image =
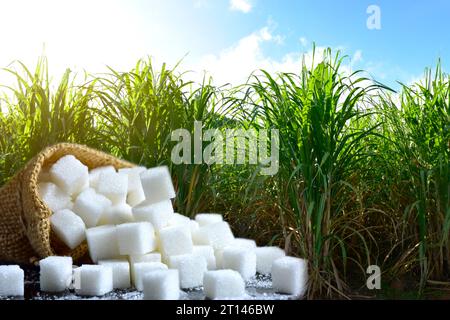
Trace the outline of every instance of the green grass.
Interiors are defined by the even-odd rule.
[[[249,82],[237,87],[215,87],[209,78],[200,83],[186,82],[182,72],[164,65],[157,70],[150,60],[139,60],[131,71],[119,72],[111,68],[107,74],[77,77],[68,70],[57,82],[49,80],[47,60],[42,57],[33,70],[18,62],[2,71],[13,75],[17,82],[0,90],[0,184],[5,183],[33,156],[47,145],[64,141],[86,144],[130,161],[150,167],[165,164],[170,167],[177,192],[176,211],[192,217],[199,212],[221,212],[229,220],[236,235],[256,239],[259,245],[273,244],[283,247],[291,254],[309,259],[310,269],[309,297],[352,298],[352,292],[364,289],[367,265],[378,264],[383,272],[384,290],[380,296],[397,297],[388,284],[407,275],[417,283],[417,297],[422,297],[430,280],[444,282],[450,279],[450,253],[449,240],[450,218],[450,79],[439,65],[432,71],[427,71],[424,82],[402,87],[401,92],[395,93],[382,85],[365,78],[362,70],[350,75],[342,73],[341,65],[346,58],[327,50],[322,60],[302,67],[298,74],[273,74],[263,71],[251,75]],[[280,133],[279,174],[272,176],[263,176],[259,165],[239,165],[173,164],[169,158],[176,142],[170,140],[172,130],[184,127],[193,135],[195,119],[203,122],[204,130],[212,128],[225,132],[227,128],[260,130],[277,128]]]

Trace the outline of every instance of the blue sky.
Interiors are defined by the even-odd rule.
[[[195,78],[200,79],[205,71],[212,75],[218,84],[229,82],[236,84],[245,80],[249,73],[255,69],[264,68],[274,72],[298,70],[302,54],[310,54],[313,41],[320,49],[329,47],[347,54],[346,69],[365,69],[376,79],[394,87],[397,80],[408,83],[421,77],[425,67],[435,65],[439,57],[443,59],[444,67],[450,64],[450,43],[446,29],[450,31],[450,1],[442,0],[423,1],[413,0],[343,0],[339,1],[327,0],[316,1],[296,0],[89,0],[0,0],[0,35],[2,42],[0,53],[0,67],[4,67],[17,58],[32,65],[43,51],[43,45],[55,76],[67,67],[77,70],[85,69],[92,72],[102,72],[106,64],[119,69],[128,69],[141,57],[152,56],[157,63],[166,62],[173,65],[187,54],[179,70],[192,70]],[[366,11],[370,4],[380,7],[381,30],[369,30],[366,25],[369,15]]]

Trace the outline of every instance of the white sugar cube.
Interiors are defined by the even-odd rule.
[[[55,184],[48,182],[38,183],[38,191],[41,198],[44,202],[50,209],[53,213],[54,212],[67,208],[71,207],[71,197],[67,194]]]
[[[121,203],[119,204],[113,205],[109,207],[105,210],[98,223],[98,224],[103,225],[115,225],[132,222],[134,220],[132,212],[132,207],[126,203]]]
[[[272,263],[277,259],[281,258],[285,256],[285,251],[277,247],[271,246],[267,246],[265,247],[259,247],[255,249],[257,259],[257,263],[256,267],[257,272],[263,274],[271,274]]]
[[[97,185],[97,192],[103,195],[112,201],[113,204],[125,203],[128,191],[128,175],[122,173],[110,172],[102,172],[99,177]]]
[[[39,264],[40,270],[40,290],[46,292],[62,292],[69,288],[72,280],[72,268],[73,262],[71,257],[50,256],[44,259],[40,260]]]
[[[131,287],[130,274],[130,265],[128,260],[122,259],[112,259],[110,260],[102,260],[98,261],[98,264],[110,267],[112,269],[113,277],[113,289],[126,289]]]
[[[89,186],[89,178],[88,167],[82,163],[72,155],[66,155],[61,158],[55,163],[51,167],[49,172],[53,181],[66,193],[70,195],[75,195],[81,192]]]
[[[138,205],[144,202],[145,200],[145,196],[144,192],[142,188],[139,188],[139,189],[128,192],[127,196],[127,200],[126,200],[129,205],[133,207]]]
[[[135,269],[134,267],[137,263],[146,262],[161,262],[161,254],[158,252],[152,252],[147,254],[141,255],[129,255],[129,259],[130,265],[131,275],[133,283],[135,282],[134,277],[135,273]]]
[[[24,296],[24,272],[19,266],[15,265],[0,265],[0,296]]]
[[[221,214],[207,213],[200,213],[195,216],[195,220],[199,223],[200,226],[203,226],[216,223],[218,222],[222,222],[223,221],[223,217]]]
[[[147,273],[144,277],[143,282],[143,286],[144,300],[178,300],[180,295],[179,280],[179,275],[177,270],[161,270]]]
[[[155,229],[159,230],[162,228],[167,226],[169,221],[174,213],[172,204],[170,200],[166,200],[157,203],[151,204],[144,203],[132,209],[135,221],[146,221],[151,222]]]
[[[127,203],[134,207],[142,203],[145,199],[145,195],[140,178],[140,173],[146,170],[140,167],[133,168],[129,168],[119,169],[119,173],[128,174],[128,184],[127,199]]]
[[[111,201],[107,198],[101,194],[97,194],[94,189],[89,188],[84,191],[77,197],[73,207],[73,211],[82,218],[87,228],[91,228],[96,226],[107,208],[111,206]]]
[[[167,265],[164,264],[160,262],[142,262],[140,263],[136,263],[134,267],[135,272],[134,276],[133,283],[135,287],[138,291],[142,291],[143,289],[143,281],[144,275],[150,272],[158,270],[166,270],[168,269]]]
[[[227,247],[223,250],[222,263],[222,268],[234,270],[239,272],[244,280],[248,280],[253,277],[256,273],[256,255],[254,251],[249,249],[234,247]]]
[[[224,248],[220,249],[214,249],[214,253],[216,264],[216,269],[223,269],[223,254]]]
[[[89,296],[102,296],[112,291],[113,289],[113,272],[111,267],[103,265],[82,265],[81,267],[76,269],[76,273],[79,278],[79,283],[75,283],[75,291],[78,295]]]
[[[161,253],[166,260],[169,256],[187,254],[192,253],[193,245],[189,230],[183,226],[172,226],[161,229],[159,233],[160,245]]]
[[[133,172],[135,172],[139,174],[147,170],[147,168],[142,166],[135,166],[137,167],[127,168],[122,168],[117,171],[120,173],[122,173],[129,174]]]
[[[206,259],[207,265],[208,270],[215,270],[216,268],[216,259],[214,254],[214,250],[211,246],[205,245],[196,245],[194,246],[193,247],[193,254],[196,255],[202,256]]]
[[[190,230],[191,238],[193,234],[198,231],[199,227],[198,223],[195,221],[188,218],[188,217],[178,213],[174,213],[168,223],[169,226],[182,226],[186,228],[186,230]]]
[[[141,173],[140,176],[143,189],[145,194],[146,202],[150,204],[159,202],[170,199],[175,198],[175,192],[172,181],[170,173],[167,166],[160,167],[152,168],[146,171]]]
[[[98,167],[91,170],[90,169],[89,176],[89,184],[91,188],[97,188],[100,174],[104,172],[115,173],[116,171],[114,167],[115,166],[101,166],[103,167]]]
[[[50,218],[50,221],[52,229],[61,241],[62,240],[70,249],[74,249],[84,241],[86,237],[85,232],[86,227],[82,219],[70,210],[66,209],[55,212]]]
[[[190,227],[191,220],[186,216],[182,215],[178,213],[174,213],[169,221],[169,223],[168,224],[172,226],[185,225]]]
[[[194,220],[190,220],[190,224],[191,234],[193,235],[198,231],[200,227],[198,223]]]
[[[245,285],[244,281],[241,276],[237,271],[231,270],[218,270],[214,271],[207,271],[204,275],[203,285],[204,287],[204,292],[207,298],[213,299],[236,298],[240,298],[245,296]]]
[[[206,259],[202,256],[191,254],[172,256],[169,259],[169,267],[172,269],[177,269],[179,272],[180,283],[180,287],[183,289],[195,288],[203,285],[203,276],[207,269],[207,264]]]
[[[220,249],[232,244],[234,237],[229,225],[227,222],[219,222],[217,223],[211,224],[200,227],[197,232],[194,233],[193,238],[195,244],[200,245],[211,245],[215,249]]]
[[[151,223],[147,222],[137,222],[135,223],[130,223],[122,224],[117,226],[117,236],[119,247],[119,251],[121,255],[141,254],[145,254],[153,251],[156,247],[156,243],[155,238],[154,229]]]
[[[298,296],[303,296],[307,288],[308,276],[308,264],[306,260],[293,257],[283,257],[274,261],[272,267],[272,275],[273,287],[275,291],[282,293],[290,294]]]
[[[117,239],[117,235],[116,226],[110,225],[103,226],[92,228],[86,230],[86,235],[90,256],[93,261],[96,262],[99,260],[109,259],[113,259],[120,256],[118,243]]]
[[[235,238],[232,244],[234,246],[242,248],[251,249],[256,249],[257,246],[255,241],[251,239],[239,238]]]

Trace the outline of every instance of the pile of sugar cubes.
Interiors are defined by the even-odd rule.
[[[70,249],[74,249],[86,240],[88,245],[90,257],[94,264],[90,265],[73,266],[72,257],[50,256],[40,261],[40,289],[44,292],[62,292],[69,289],[82,296],[101,296],[114,290],[133,288],[143,292],[144,299],[179,299],[181,290],[203,287],[207,299],[245,298],[245,283],[257,274],[271,274],[274,290],[281,293],[302,296],[306,290],[307,280],[307,262],[302,259],[285,256],[284,251],[276,247],[257,247],[255,241],[249,239],[235,238],[228,223],[224,221],[222,215],[201,213],[196,215],[194,220],[174,212],[171,200],[176,196],[169,171],[167,167],[146,168],[138,167],[117,170],[112,166],[99,167],[91,170],[71,154],[61,158],[47,170],[41,173],[38,186],[40,196],[53,213],[50,219],[52,230]],[[23,295],[24,271],[18,266],[0,266],[0,296],[10,296]]]

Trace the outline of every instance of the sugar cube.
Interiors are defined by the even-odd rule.
[[[134,267],[135,268],[135,272],[133,282],[135,287],[138,291],[142,291],[143,289],[143,278],[146,273],[157,270],[166,270],[168,269],[167,265],[164,264],[160,262],[143,262],[139,263],[136,263]]]
[[[138,222],[134,223],[130,223],[122,224],[117,226],[117,236],[119,247],[119,251],[121,255],[140,254],[144,254],[148,253],[152,251],[156,248],[154,229],[151,223],[147,222]]]
[[[197,232],[194,233],[193,238],[195,244],[200,245],[211,245],[215,249],[221,249],[233,243],[234,237],[229,225],[227,222],[217,222],[217,223],[206,225],[199,228]]]
[[[145,300],[178,300],[180,295],[179,280],[179,275],[177,270],[161,270],[147,273],[144,277],[143,282],[143,291]]]
[[[100,194],[97,194],[94,189],[89,188],[82,192],[76,199],[74,205],[73,210],[76,214],[82,218],[87,228],[95,227],[106,210],[111,205],[111,201],[107,198]]]
[[[222,269],[223,267],[223,252],[224,248],[220,249],[214,249],[214,253],[216,264],[216,269]]]
[[[61,241],[62,240],[70,249],[74,249],[84,241],[86,237],[85,232],[86,227],[82,219],[70,210],[66,209],[55,212],[50,218],[50,221],[52,229]]]
[[[110,172],[102,172],[99,176],[97,187],[97,192],[103,195],[112,201],[113,204],[125,203],[128,191],[128,175],[122,173]]]
[[[116,226],[110,225],[106,225],[98,227],[91,228],[86,230],[86,235],[90,256],[93,261],[96,262],[99,260],[110,259],[120,256],[117,235]]]
[[[178,213],[174,213],[169,221],[169,223],[168,224],[172,226],[181,225],[189,225],[189,229],[190,227],[190,222],[191,220],[186,216],[182,215]]]
[[[167,226],[169,221],[174,213],[172,204],[170,200],[165,200],[152,204],[147,204],[146,202],[132,209],[135,221],[146,221],[151,222],[155,229],[159,230],[162,228]]]
[[[251,239],[239,238],[235,238],[233,242],[232,241],[232,245],[237,247],[249,249],[256,249],[257,246],[255,241]]]
[[[213,271],[207,271],[204,275],[203,285],[204,287],[204,292],[207,298],[213,299],[236,298],[242,298],[245,294],[245,285],[244,281],[241,276],[237,271],[231,270],[217,270]]]
[[[54,212],[70,207],[71,203],[71,197],[67,194],[55,184],[48,182],[38,183],[38,191],[41,198],[53,213]]]
[[[108,225],[115,225],[132,222],[134,219],[132,214],[132,210],[131,206],[126,203],[122,203],[114,205],[109,207],[105,210],[98,223],[98,224],[103,225],[107,224]]]
[[[175,191],[172,182],[171,176],[167,166],[162,166],[149,169],[146,171],[141,173],[140,175],[142,186],[144,190],[146,201],[149,204],[155,203],[170,199],[175,198]]]
[[[169,256],[186,254],[191,253],[193,249],[193,245],[192,240],[190,234],[190,230],[183,226],[170,226],[160,230],[159,235],[161,251],[163,257],[167,259]]]
[[[98,264],[110,267],[112,269],[113,279],[113,289],[126,289],[131,287],[130,276],[130,265],[128,260],[122,259],[112,259],[110,260],[102,260],[98,261]]]
[[[255,249],[257,260],[256,269],[258,273],[265,274],[271,274],[272,263],[277,259],[285,256],[285,251],[277,247],[271,246],[267,246],[265,247],[259,247]]]
[[[205,245],[197,245],[193,246],[193,254],[196,255],[202,256],[206,259],[207,263],[207,266],[208,270],[215,270],[216,268],[216,259],[214,254],[214,250],[211,246]]]
[[[79,283],[75,282],[75,291],[78,295],[89,296],[101,296],[112,291],[113,289],[113,272],[111,267],[103,265],[83,265],[76,269],[76,278],[79,277]]]
[[[308,264],[306,260],[298,258],[292,257],[283,257],[274,261],[272,267],[272,275],[273,287],[275,291],[282,293],[290,294],[298,296],[303,296],[307,288],[308,276]]]
[[[66,193],[70,195],[75,195],[81,192],[89,186],[89,178],[88,167],[82,163],[72,155],[67,155],[62,157],[55,163],[51,167],[49,172],[52,180]]]
[[[169,226],[180,226],[184,227],[187,231],[189,231],[191,238],[194,233],[198,231],[199,227],[197,222],[188,218],[188,217],[178,213],[174,213],[168,223]]]
[[[203,226],[216,223],[218,222],[222,222],[223,221],[223,217],[221,214],[207,213],[200,213],[195,216],[195,220],[199,223],[200,226]]]
[[[15,265],[0,265],[0,296],[24,296],[24,272],[19,266]]]
[[[116,172],[115,168],[112,166],[101,166],[103,167],[98,167],[91,170],[90,169],[89,176],[89,184],[91,188],[97,188],[98,184],[99,177],[101,173],[105,172],[114,173]]]
[[[223,250],[222,263],[222,268],[234,270],[239,272],[244,280],[248,280],[256,274],[256,255],[254,251],[248,249],[236,247],[227,247]]]
[[[61,292],[66,290],[70,286],[72,279],[72,268],[73,262],[71,257],[50,256],[44,259],[40,260],[39,264],[40,270],[40,290],[46,292]]]
[[[161,254],[158,252],[152,252],[147,254],[141,255],[129,255],[129,257],[131,276],[134,284],[134,278],[135,270],[134,266],[138,263],[143,262],[161,262]]]
[[[199,230],[199,226],[198,222],[197,222],[194,220],[190,220],[190,225],[191,233],[192,235],[198,231]]]
[[[207,269],[207,264],[206,259],[202,256],[191,254],[182,255],[172,256],[169,259],[169,266],[171,269],[175,269],[179,270],[180,286],[183,289],[195,288],[203,285],[203,276]]]
[[[137,206],[145,200],[145,195],[140,178],[140,173],[146,170],[138,166],[133,168],[129,168],[119,169],[119,173],[128,174],[128,184],[127,199],[127,203],[133,206]]]

